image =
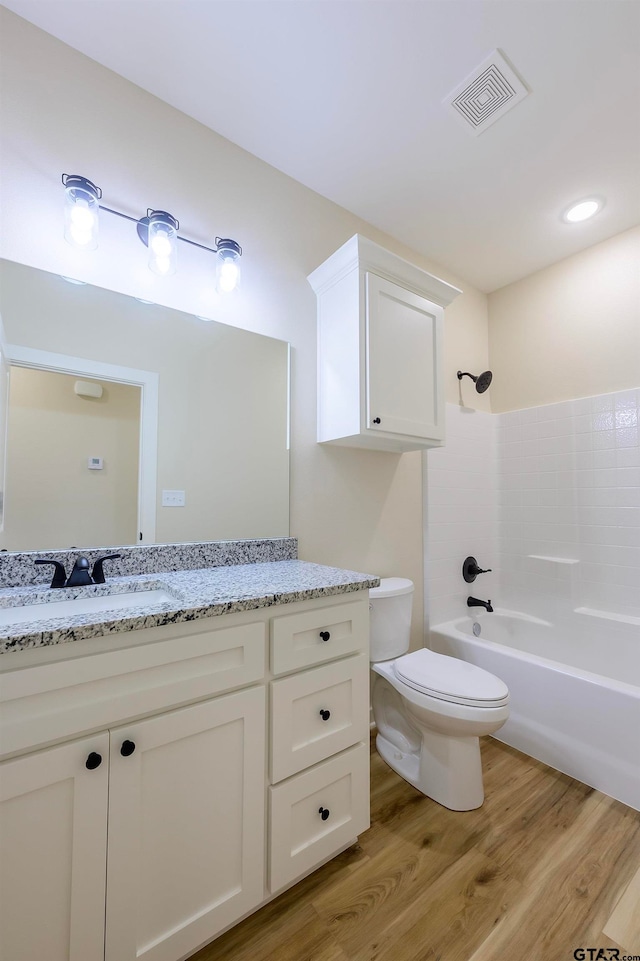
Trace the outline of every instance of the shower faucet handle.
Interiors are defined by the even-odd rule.
[[[476,560],[473,556],[468,556],[463,563],[462,571],[465,582],[472,583],[478,575],[492,571],[492,569],[481,569],[478,565]]]

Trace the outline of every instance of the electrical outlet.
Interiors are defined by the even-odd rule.
[[[162,490],[162,507],[185,507],[185,491],[181,490]]]

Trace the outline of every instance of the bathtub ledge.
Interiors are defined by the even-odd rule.
[[[581,614],[592,617],[640,627],[640,617],[636,617],[631,615],[624,615],[606,611],[584,607],[579,607],[574,609],[574,613]]]

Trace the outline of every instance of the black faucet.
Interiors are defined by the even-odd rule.
[[[76,560],[72,571],[66,582],[65,586],[70,587],[91,585],[93,582],[90,572],[90,563],[86,557],[82,556]]]
[[[493,612],[493,608],[490,600],[486,601],[472,597],[467,597],[467,606],[471,608],[472,607],[484,607],[487,612]]]
[[[55,569],[50,588],[58,588],[84,586],[106,583],[103,567],[104,561],[119,558],[121,554],[111,554],[99,557],[95,562],[91,573],[89,572],[90,564],[87,558],[82,556],[77,559],[71,573],[67,579],[64,566],[61,562],[50,559],[36,559],[35,563],[39,565],[48,564],[53,565]]]

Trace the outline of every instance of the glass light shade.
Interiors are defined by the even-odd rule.
[[[65,185],[65,217],[64,236],[68,243],[79,249],[92,250],[98,247],[98,218],[100,191],[93,183],[82,177],[65,175],[62,180]]]
[[[168,276],[175,273],[177,269],[177,254],[178,222],[169,214],[163,211],[151,211],[149,215],[148,233],[149,269],[159,276]]]
[[[239,287],[240,281],[240,264],[241,248],[234,240],[216,238],[217,253],[216,264],[216,286],[219,293],[230,293]]]

